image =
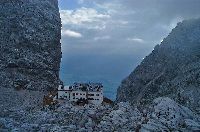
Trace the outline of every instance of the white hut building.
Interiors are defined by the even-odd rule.
[[[64,86],[64,88],[61,84],[58,89],[58,98],[76,102],[81,99],[84,99],[88,101],[88,103],[96,104],[98,105],[102,103],[103,101],[103,85],[100,83],[74,83],[73,85],[69,86]]]

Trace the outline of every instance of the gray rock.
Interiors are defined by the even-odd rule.
[[[191,19],[193,20],[188,20],[178,23],[177,27],[173,29],[171,33],[166,37],[160,45],[155,46],[155,47],[151,54],[146,57],[141,63],[127,78],[122,81],[122,83],[118,89],[117,96],[117,101],[128,101],[135,105],[145,106],[150,105],[154,98],[165,96],[173,99],[179,103],[195,111],[199,110],[200,106],[200,58],[200,19]]]
[[[183,120],[185,121],[184,124],[185,122],[185,127],[191,131],[200,131],[200,124],[199,123],[194,121],[195,120],[188,119]]]
[[[142,131],[194,131],[199,130],[199,122],[197,119],[198,115],[194,114],[191,110],[177,103],[169,98],[156,98],[153,102],[151,107],[153,108],[152,111],[150,111],[151,114],[147,123],[142,124],[141,132]]]
[[[58,4],[58,0],[19,0],[15,1],[11,0],[0,0],[0,53],[0,86],[8,88],[14,88],[18,90],[23,89],[35,90],[46,91],[56,89],[60,81],[59,78],[59,72],[61,56],[61,46],[60,42],[61,34],[61,21],[59,13]]]
[[[158,98],[153,101],[149,108],[139,110],[139,109],[130,105],[130,103],[124,102],[119,103],[114,105],[114,107],[102,105],[103,106],[96,106],[91,105],[82,107],[73,106],[70,102],[66,102],[66,104],[61,104],[59,108],[54,111],[48,110],[35,110],[29,111],[14,109],[10,112],[10,116],[0,118],[0,123],[1,131],[18,131],[22,132],[31,131],[55,131],[59,132],[66,131],[92,132],[97,132],[101,131],[105,132],[116,131],[154,131],[197,131],[200,129],[199,120],[199,116],[191,111],[191,110],[177,103],[169,98]],[[91,116],[90,114],[99,115],[98,119]]]

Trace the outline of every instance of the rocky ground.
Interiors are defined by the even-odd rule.
[[[17,132],[27,132],[36,131],[47,132],[76,131],[83,132],[100,131],[104,132],[117,131],[121,132],[132,131],[139,131],[143,132],[154,131],[200,131],[200,117],[189,109],[177,103],[169,98],[156,98],[152,103],[152,105],[146,108],[139,108],[132,106],[126,102],[121,102],[114,105],[105,105],[97,106],[93,105],[77,106],[67,101],[65,101],[59,104],[56,109],[51,110],[46,108],[35,108],[31,107],[32,105],[26,103],[22,100],[21,105],[15,106],[9,106],[9,104],[13,104],[12,101],[1,102],[0,123],[0,131],[6,132],[8,131]],[[16,100],[13,95],[13,99]]]

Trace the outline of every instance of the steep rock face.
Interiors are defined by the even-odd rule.
[[[61,46],[60,42],[61,34],[61,21],[59,13],[58,4],[58,0],[1,0],[0,3],[0,62],[0,86],[9,88],[24,89],[35,90],[39,90],[46,91],[54,89],[58,86],[59,80],[59,72],[61,56]]]
[[[174,28],[170,34],[165,38],[161,44],[156,46],[150,55],[145,58],[141,63],[127,78],[123,80],[121,85],[118,89],[117,96],[117,101],[129,101],[135,104],[146,105],[150,103],[154,98],[162,96],[166,96],[172,98],[178,102],[194,110],[198,110],[200,107],[200,44],[200,19],[192,19],[194,20],[189,20],[178,23],[176,28]]]

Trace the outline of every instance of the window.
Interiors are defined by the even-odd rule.
[[[78,95],[78,93],[75,94]]]
[[[87,94],[90,96],[94,96],[94,94]]]
[[[88,100],[95,100],[92,98],[88,98]]]
[[[99,94],[96,94],[96,96],[99,96]]]
[[[82,95],[82,93],[79,94]]]
[[[73,96],[75,96],[75,93],[73,93]]]

